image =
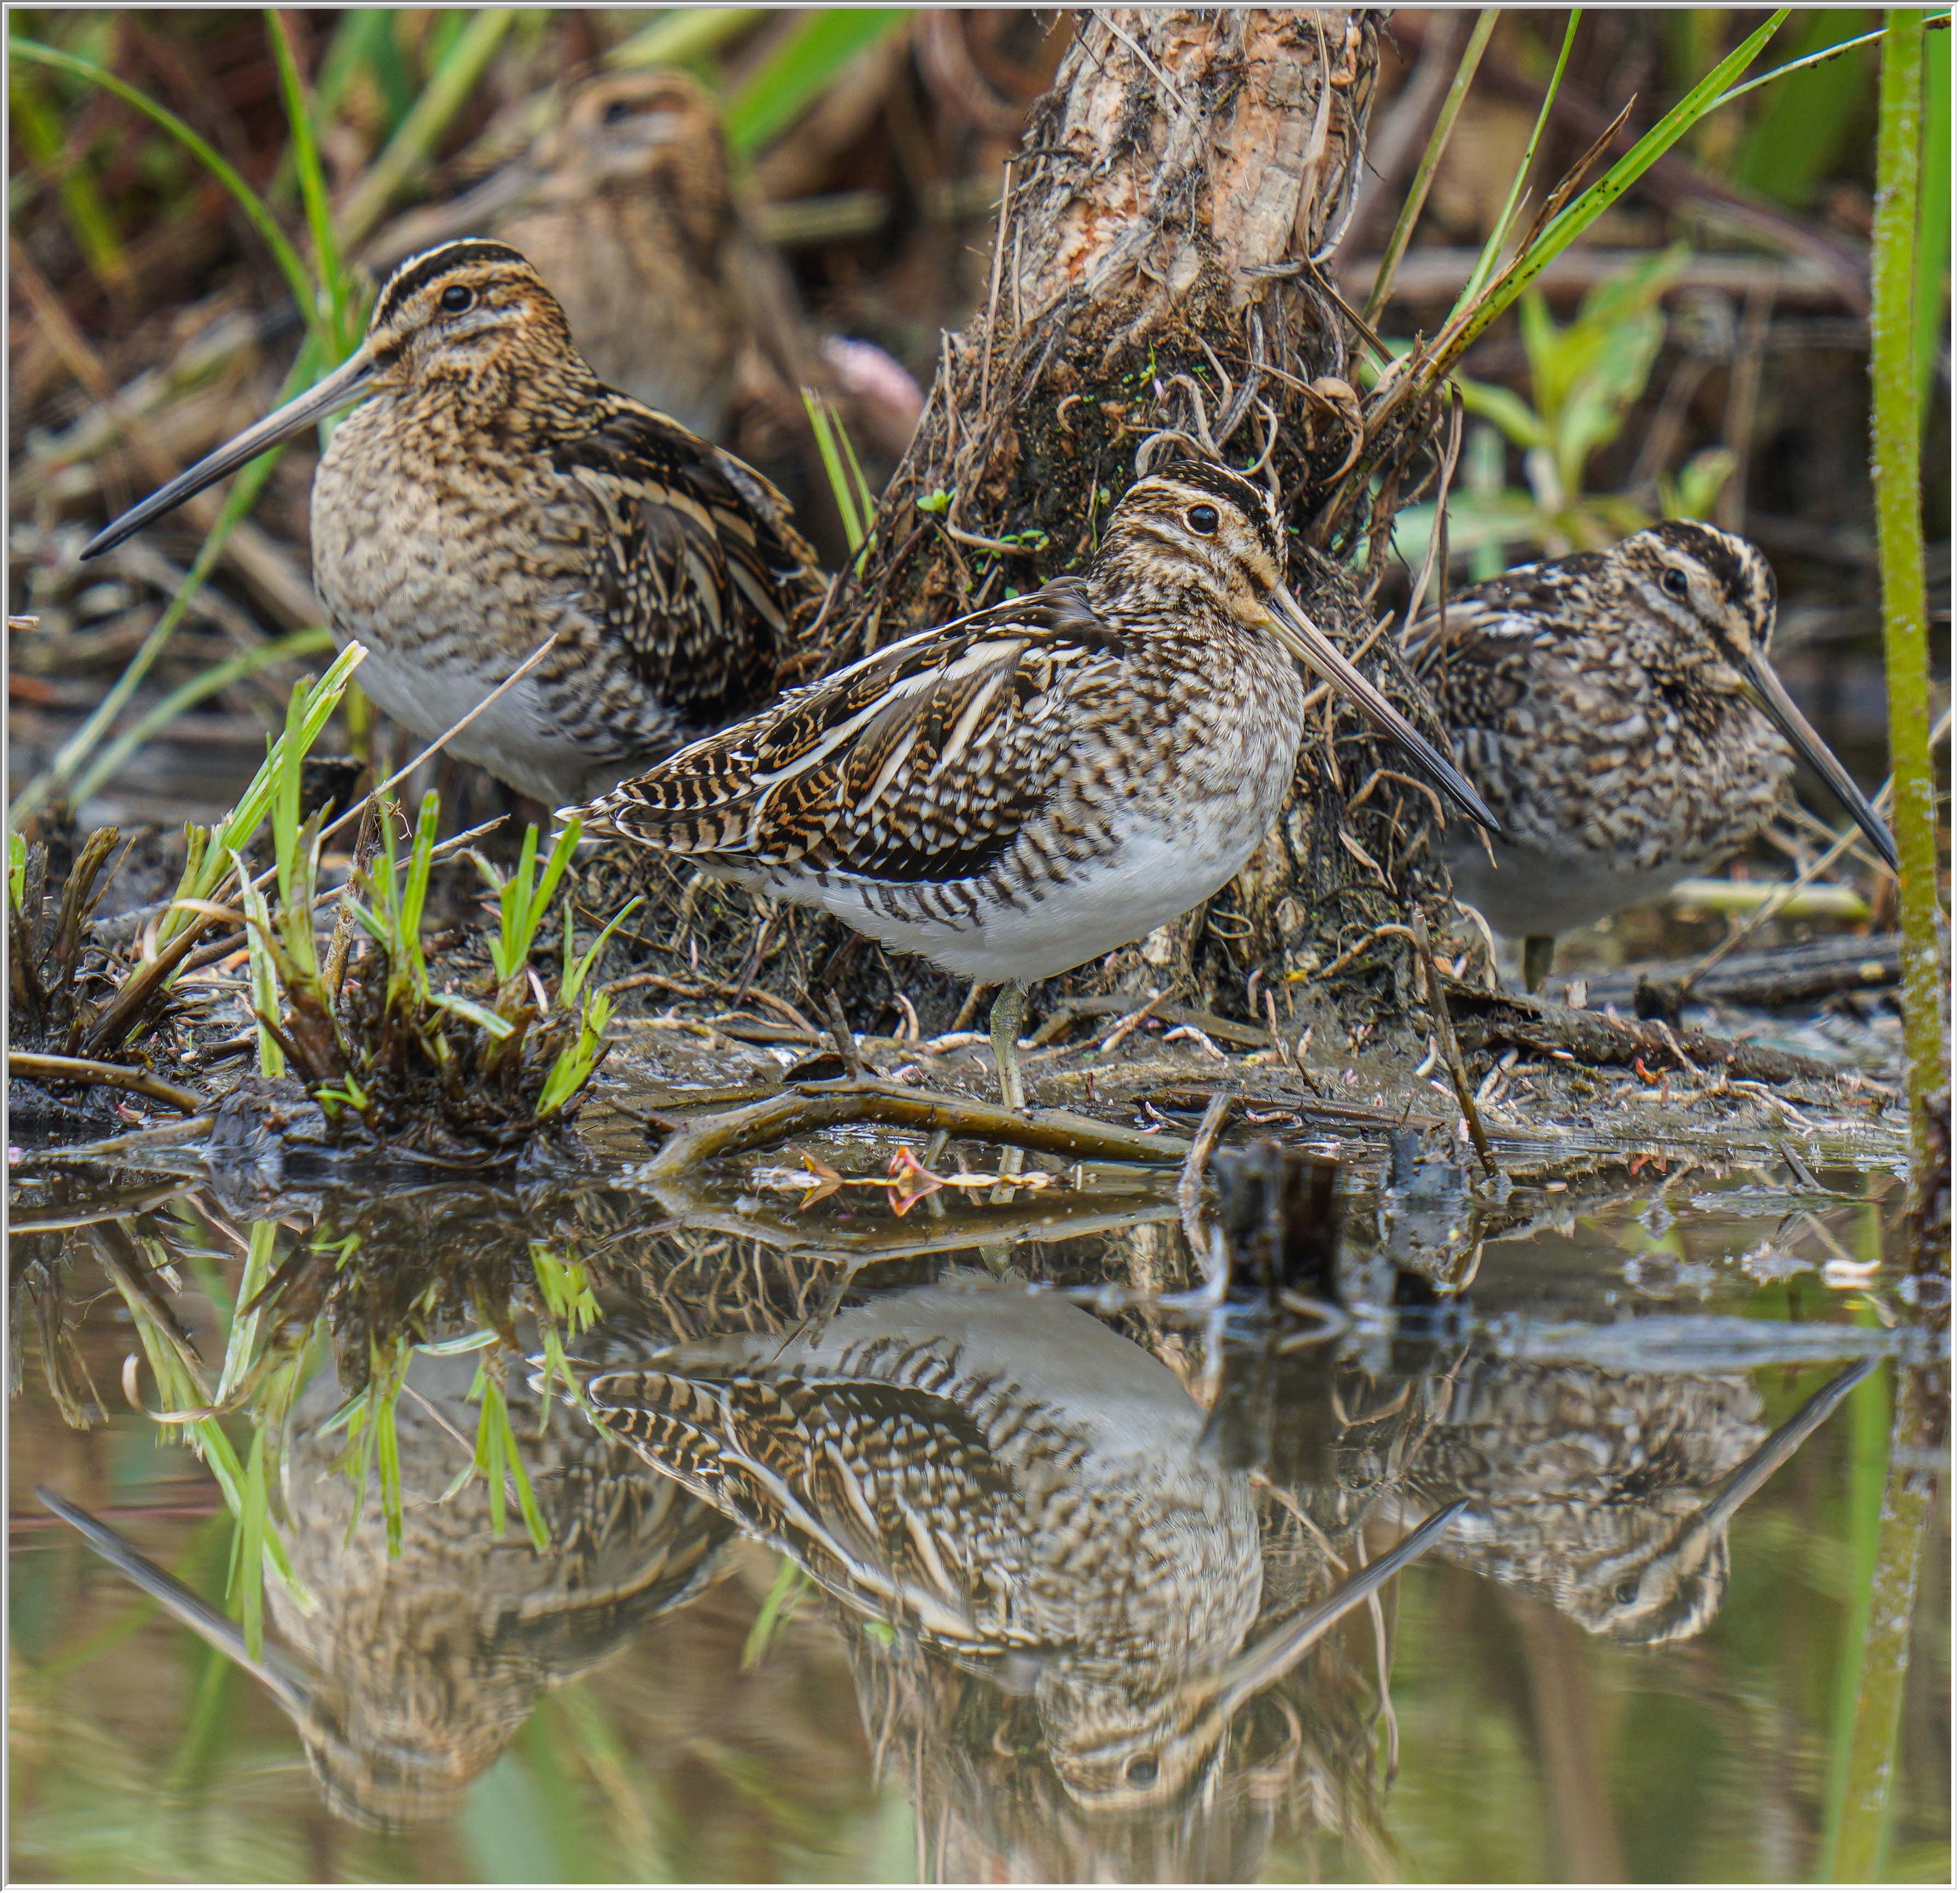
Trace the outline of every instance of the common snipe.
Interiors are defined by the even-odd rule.
[[[367,257],[378,272],[446,240],[476,234],[507,243],[530,259],[560,300],[578,351],[603,381],[800,486],[821,492],[825,476],[801,401],[806,387],[831,401],[876,478],[903,453],[924,398],[904,369],[867,341],[820,336],[808,320],[784,261],[762,236],[730,161],[717,102],[685,72],[654,69],[603,71],[555,94],[532,142],[457,197],[411,212],[377,236]]]
[[[1494,862],[1476,835],[1459,833],[1448,851],[1456,889],[1500,932],[1523,939],[1528,991],[1548,973],[1555,936],[1663,892],[1677,880],[1745,847],[1771,820],[1793,775],[1792,746],[1825,779],[1888,867],[1897,861],[1885,825],[1790,698],[1769,661],[1776,590],[1767,562],[1752,544],[1702,523],[1678,520],[1645,530],[1606,550],[1516,568],[1459,596],[1411,631],[1410,647],[1454,740],[1459,765],[1502,821],[1507,839],[1492,843]]]
[[[556,804],[597,793],[686,740],[752,706],[766,689],[790,616],[821,587],[813,552],[791,525],[782,495],[742,462],[601,382],[574,349],[561,307],[543,281],[517,252],[501,243],[463,240],[405,261],[380,292],[364,344],[340,369],[127,512],[91,543],[84,556],[103,552],[265,449],[355,401],[364,403],[336,428],[314,479],[311,514],[315,580],[337,640],[368,645],[361,683],[387,714],[418,737],[438,737],[485,700],[551,635],[558,641],[540,665],[454,740],[450,750],[524,793]]]
[[[740,354],[752,325],[743,297],[740,252],[751,246],[735,202],[718,107],[698,84],[681,72],[650,70],[604,72],[569,89],[529,147],[457,199],[411,212],[377,237],[369,257],[377,270],[468,234],[485,234],[520,251],[553,288],[581,354],[601,380],[707,437],[720,437],[727,425]]]
[[[848,1608],[1036,1700],[1051,1764],[1078,1804],[1103,1812],[1162,1802],[1181,1794],[1217,1752],[1236,1710],[1284,1675],[1333,1624],[1440,1537],[1455,1510],[1447,1507],[1319,1602],[1249,1641],[1262,1602],[1261,1539],[1251,1481],[1201,1445],[1206,1417],[1170,1369],[1082,1310],[978,1271],[957,1271],[934,1286],[878,1296],[791,1335],[724,1335],[663,1350],[646,1366],[593,1375],[584,1395],[611,1433],[751,1534],[787,1554]]]
[[[1240,870],[1277,816],[1293,772],[1303,711],[1298,659],[1333,682],[1473,820],[1493,820],[1477,793],[1309,620],[1287,588],[1284,530],[1265,489],[1217,465],[1184,459],[1134,485],[1116,508],[1087,574],[900,641],[689,747],[581,811],[590,829],[620,835],[770,894],[822,908],[886,944],[918,952],[948,971],[1004,984],[991,1021],[1004,1100],[1017,1108],[1022,1098],[1014,1050],[1028,985],[1135,940],[1211,896]]]

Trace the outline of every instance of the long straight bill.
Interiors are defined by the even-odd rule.
[[[1431,1514],[1391,1551],[1353,1576],[1314,1609],[1236,1658],[1223,1678],[1219,1695],[1220,1713],[1228,1716],[1251,1696],[1270,1687],[1292,1669],[1319,1639],[1349,1612],[1431,1547],[1468,1504],[1459,1498]]]
[[[298,1715],[306,1706],[306,1686],[277,1652],[262,1662],[252,1658],[240,1627],[139,1551],[120,1534],[44,1486],[36,1486],[36,1497],[46,1508],[71,1526],[97,1554],[181,1624],[270,1688],[290,1713]]]
[[[1341,691],[1382,733],[1398,744],[1438,791],[1494,838],[1503,838],[1502,826],[1474,788],[1452,763],[1414,728],[1376,688],[1363,676],[1306,615],[1284,584],[1269,593],[1266,601],[1271,619],[1284,645],[1301,662]]]
[[[1762,651],[1753,652],[1749,663],[1750,679],[1766,711],[1802,757],[1824,780],[1888,867],[1896,874],[1898,865],[1896,847],[1888,828],[1843,766],[1802,715]]]
[[[80,555],[85,560],[103,553],[247,462],[363,396],[374,372],[374,361],[364,347],[340,367],[313,387],[218,448],[123,514],[92,539]]]

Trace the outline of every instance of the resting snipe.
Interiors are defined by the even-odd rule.
[[[438,737],[479,704],[553,632],[558,641],[539,666],[453,740],[450,750],[520,791],[555,804],[597,793],[689,738],[752,706],[767,689],[790,616],[822,586],[812,551],[792,526],[783,496],[741,461],[600,381],[574,348],[562,309],[544,282],[517,252],[501,243],[463,240],[405,261],[380,291],[364,344],[339,370],[164,486],[97,536],[83,555],[103,551],[266,448],[354,401],[364,403],[336,428],[316,476],[311,502],[315,580],[337,640],[368,646],[359,681],[388,715],[421,737]]]
[[[1185,459],[1138,482],[1122,500],[1087,573],[899,641],[696,743],[581,811],[590,829],[619,834],[772,895],[823,908],[867,934],[967,976],[1004,983],[991,1023],[1005,1100],[1022,1101],[1013,1051],[1028,985],[1138,940],[1211,896],[1239,871],[1278,814],[1294,769],[1304,702],[1297,658],[1332,682],[1473,820],[1493,819],[1475,790],[1339,653],[1287,591],[1284,531],[1265,490],[1223,467]]]
[[[1503,822],[1507,840],[1493,842],[1494,863],[1475,834],[1459,833],[1449,851],[1456,891],[1499,931],[1524,940],[1527,990],[1548,972],[1554,937],[1662,893],[1678,880],[1742,848],[1770,822],[1793,775],[1792,746],[1828,783],[1889,867],[1897,863],[1886,826],[1791,701],[1769,662],[1776,587],[1765,559],[1752,544],[1699,523],[1678,520],[1641,532],[1607,550],[1517,568],[1465,592],[1411,630],[1410,648],[1452,736],[1460,766]]]

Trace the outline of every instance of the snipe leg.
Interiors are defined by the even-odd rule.
[[[1551,973],[1555,938],[1551,936],[1528,936],[1522,943],[1522,969],[1524,991],[1527,995],[1534,994]]]
[[[1019,1112],[1025,1108],[1026,1097],[1018,1061],[1017,1043],[1028,1006],[1029,989],[1026,983],[1010,981],[1001,986],[989,1015],[989,1031],[1000,1083],[1002,1105],[1008,1110]],[[1006,1176],[1019,1172],[1025,1155],[1017,1147],[1003,1147],[1001,1172]]]

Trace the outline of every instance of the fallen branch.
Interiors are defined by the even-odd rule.
[[[1270,1042],[1265,1029],[1226,1019],[1203,1009],[1169,1002],[1168,995],[1146,1007],[1149,1016],[1170,1025],[1186,1025],[1201,1029],[1215,1039],[1253,1049],[1264,1049]],[[1065,999],[1049,1013],[1029,1039],[1031,1047],[1042,1047],[1061,1038],[1076,1024],[1087,1020],[1128,1013],[1135,1009],[1134,996],[1128,994],[1073,997]]]
[[[695,1120],[671,1135],[657,1156],[635,1173],[635,1182],[654,1183],[683,1176],[720,1157],[772,1146],[795,1136],[848,1124],[876,1124],[1007,1145],[1075,1160],[1179,1167],[1187,1160],[1190,1146],[1180,1140],[1131,1131],[1056,1110],[1010,1111],[999,1106],[872,1081],[851,1080],[800,1085],[772,1099]]]
[[[1701,974],[1694,981],[1694,996],[1703,1000],[1764,1007],[1800,1004],[1845,991],[1883,988],[1897,984],[1901,972],[1901,936],[1888,935],[1836,937],[1733,956],[1722,966]],[[1598,1010],[1612,1004],[1650,1017],[1672,1002],[1674,1013],[1687,995],[1683,988],[1698,962],[1681,960],[1583,975],[1587,1009]]]
[[[1171,1203],[1108,1192],[1049,1204],[955,1205],[926,1224],[864,1217],[844,1225],[765,1204],[742,1212],[728,1208],[726,1198],[698,1179],[663,1180],[653,1191],[663,1208],[689,1230],[723,1234],[741,1241],[759,1241],[802,1259],[861,1265],[877,1261],[964,1252],[978,1247],[1077,1239],[1172,1220],[1177,1213]]]
[[[8,1050],[8,1074],[48,1081],[100,1086],[137,1093],[168,1105],[187,1115],[199,1114],[208,1109],[203,1101],[192,1093],[166,1083],[138,1069],[111,1064],[91,1059]]]
[[[25,1153],[21,1167],[32,1169],[51,1163],[111,1163],[157,1150],[176,1152],[210,1134],[217,1121],[215,1112],[165,1125],[152,1127],[89,1144]],[[166,1165],[143,1162],[130,1166],[145,1169],[164,1169],[188,1174],[202,1174],[202,1158],[200,1152],[192,1163]]]
[[[1838,1068],[1809,1058],[1691,1032],[1674,1033],[1663,1026],[1629,1021],[1516,994],[1489,993],[1450,981],[1445,982],[1463,1048],[1472,1051],[1509,1045],[1532,1054],[1567,1054],[1576,1062],[1594,1066],[1644,1064],[1694,1071],[1698,1067],[1724,1067],[1731,1077],[1777,1084],[1800,1079],[1831,1083],[1842,1075]]]
[[[1438,1120],[1427,1116],[1283,1094],[1244,1092],[1226,1093],[1234,1112],[1268,1111],[1287,1112],[1325,1125],[1328,1129],[1360,1134],[1379,1134],[1400,1127],[1426,1131],[1440,1128]],[[1216,1093],[1211,1087],[1166,1086],[1143,1094],[1142,1100],[1163,1111],[1204,1112]]]

